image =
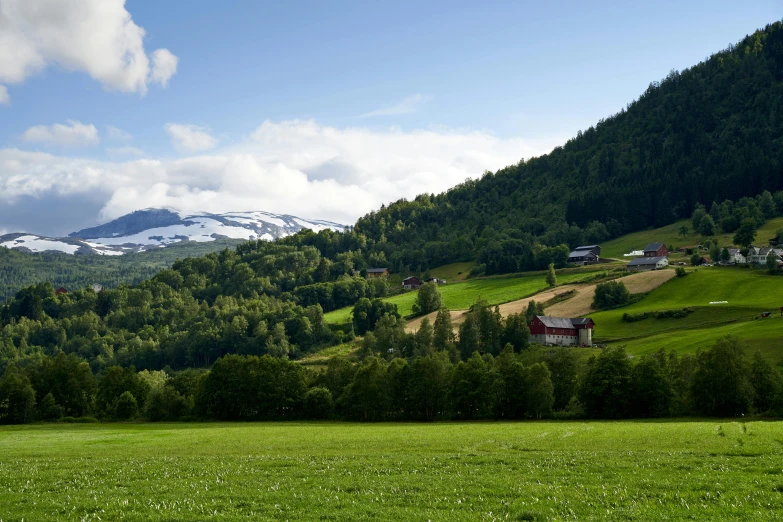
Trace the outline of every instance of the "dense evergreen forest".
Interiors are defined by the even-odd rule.
[[[671,72],[663,81],[651,83],[648,89],[625,109],[593,126],[550,153],[468,181],[440,195],[422,195],[412,201],[399,201],[359,219],[354,230],[367,238],[367,250],[383,255],[392,268],[437,266],[449,262],[506,257],[516,262],[516,269],[527,269],[536,263],[530,252],[563,244],[592,243],[633,231],[662,226],[690,216],[696,205],[757,196],[766,190],[774,194],[783,187],[783,26],[779,21],[689,69]]]

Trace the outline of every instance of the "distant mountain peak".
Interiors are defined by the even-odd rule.
[[[272,240],[291,235],[305,228],[317,231],[326,229],[343,230],[344,225],[328,221],[305,219],[290,215],[280,215],[262,211],[229,212],[220,214],[204,212],[187,213],[168,208],[148,208],[129,213],[107,223],[84,229],[70,234],[65,238],[52,238],[30,234],[11,234],[0,236],[0,246],[30,252],[57,251],[70,254],[85,254],[118,255],[160,247],[185,241],[208,242],[220,239],[251,240]]]

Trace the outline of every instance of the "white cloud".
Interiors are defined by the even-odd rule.
[[[127,142],[132,140],[132,135],[129,133],[123,130],[111,125],[106,125],[106,131],[108,136],[111,140],[118,141]]]
[[[158,49],[152,53],[152,68],[150,76],[150,80],[155,83],[159,83],[164,87],[166,87],[170,78],[176,73],[178,64],[178,58],[166,49]]]
[[[107,89],[145,94],[150,83],[158,83],[164,86],[176,71],[176,57],[164,48],[151,52],[152,66],[143,46],[144,29],[135,24],[125,6],[125,0],[0,0],[0,82],[21,83],[28,77],[41,71],[51,64],[55,64],[67,70],[85,72],[98,81]]]
[[[140,159],[129,161],[106,161],[84,160],[13,149],[0,149],[0,205],[12,205],[14,200],[24,196],[74,198],[87,194],[104,200],[101,219],[112,219],[134,210],[154,206],[166,206],[185,211],[224,212],[238,210],[263,210],[351,224],[360,216],[398,198],[411,198],[421,193],[438,193],[488,169],[494,170],[547,151],[560,140],[534,143],[517,138],[502,139],[484,132],[435,129],[406,132],[396,129],[377,131],[361,128],[339,128],[323,126],[311,121],[266,121],[244,141],[208,155],[197,155],[174,160]]]
[[[206,127],[183,124],[168,123],[163,127],[170,136],[175,147],[181,151],[190,152],[200,152],[214,148],[217,144],[217,140],[210,134],[210,130]]]
[[[60,124],[56,124],[48,126],[42,125],[32,127],[26,130],[22,136],[25,141],[70,146],[81,146],[94,145],[100,142],[98,132],[95,126],[91,124],[87,125],[77,121],[69,121],[68,125]]]
[[[362,118],[381,116],[398,115],[411,113],[416,111],[416,110],[422,103],[426,103],[431,98],[418,94],[406,98],[394,105],[374,110],[361,115]]]
[[[6,87],[2,85],[0,85],[0,105],[6,104],[10,104],[10,97],[9,95]]]
[[[144,151],[136,147],[128,146],[123,147],[115,147],[107,148],[106,151],[110,156],[144,156]]]

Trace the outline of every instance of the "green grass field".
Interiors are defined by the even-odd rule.
[[[453,310],[462,310],[466,309],[479,300],[485,300],[491,304],[500,304],[523,298],[548,288],[545,275],[533,275],[527,276],[481,278],[439,286],[443,299],[444,307]],[[383,300],[396,304],[400,314],[404,317],[413,313],[413,305],[416,299],[417,291],[411,291],[388,298]],[[346,307],[325,314],[325,321],[332,324],[344,324],[350,322],[351,318],[352,307]],[[590,271],[574,271],[558,275],[558,284],[573,283],[589,277]],[[593,273],[598,269],[592,268]]]
[[[686,422],[559,422],[399,424],[345,424],[329,423],[38,425],[0,428],[0,520],[127,520],[131,521],[246,520],[425,520],[436,521],[517,520],[711,520],[777,520],[783,512],[783,466],[781,462],[783,424],[779,422],[735,422],[727,419]]]
[[[698,245],[702,243],[705,238],[691,230],[684,238],[678,233],[683,224],[691,228],[691,220],[683,220],[676,223],[657,229],[642,231],[626,235],[608,242],[602,243],[602,257],[624,259],[623,254],[629,253],[634,250],[642,250],[649,244],[655,242],[663,242],[668,246],[680,247]],[[757,232],[756,244],[760,246],[768,246],[768,240],[774,237],[776,230],[783,227],[783,218],[774,218],[765,223]],[[729,247],[733,244],[733,233],[729,234],[722,234],[715,236],[721,246]]]
[[[638,354],[669,348],[682,352],[694,352],[699,348],[708,348],[718,338],[729,334],[746,341],[749,349],[760,349],[776,356],[777,361],[783,357],[783,321],[778,318],[780,308],[783,304],[783,277],[768,275],[765,271],[734,267],[714,267],[695,270],[685,277],[674,279],[653,291],[642,300],[630,306],[590,315],[596,323],[596,340],[626,346],[630,353]],[[680,309],[688,306],[696,310],[683,319],[660,319],[650,318],[630,323],[622,321],[622,314]],[[773,318],[755,320],[763,311],[773,312]],[[709,305],[709,302],[727,301],[726,304]]]

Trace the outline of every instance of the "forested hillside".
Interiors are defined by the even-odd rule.
[[[200,243],[192,242],[184,243],[140,253],[127,254],[122,256],[74,255],[53,252],[35,253],[20,252],[0,246],[0,303],[11,297],[21,288],[41,282],[48,282],[57,287],[64,287],[69,290],[76,290],[92,284],[99,284],[110,289],[121,284],[137,284],[153,276],[162,269],[170,267],[176,260],[191,256],[198,256],[236,246],[241,241],[233,240],[218,240],[213,242]]]
[[[774,193],[783,187],[783,26],[779,21],[687,70],[671,72],[662,82],[655,82],[627,108],[589,128],[550,153],[467,182],[439,195],[421,195],[413,201],[399,201],[359,219],[354,231],[366,237],[368,250],[383,253],[394,269],[434,266],[454,261],[478,259],[484,263],[505,256],[516,260],[517,269],[530,267],[533,251],[548,246],[600,241],[632,231],[669,224],[680,218],[690,217],[696,205],[758,196],[765,190]]]

